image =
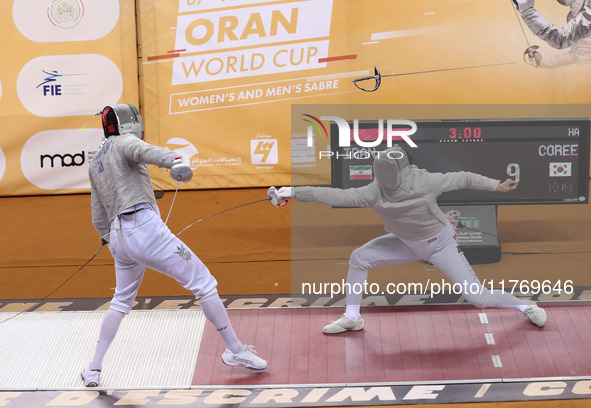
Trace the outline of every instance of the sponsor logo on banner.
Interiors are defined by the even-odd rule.
[[[41,88],[42,94],[44,97],[49,96],[60,96],[64,95],[64,92],[71,93],[79,91],[77,87],[73,87],[69,90],[64,90],[64,85],[60,83],[61,78],[69,76],[83,76],[86,74],[74,74],[71,73],[67,74],[61,74],[57,71],[49,71],[43,70],[44,77],[42,82],[37,85],[36,88],[37,89]]]
[[[77,55],[45,56],[36,58],[28,62],[21,70],[17,79],[17,93],[22,104],[29,112],[42,117],[89,115],[95,114],[103,107],[120,99],[123,91],[123,78],[117,66],[109,59],[99,54],[81,54]]]
[[[42,1],[14,0],[12,12],[14,23],[21,34],[30,40],[38,42],[87,41],[99,39],[108,34],[118,22],[120,13],[119,0],[90,1],[86,0],[48,0]]]
[[[326,67],[326,63],[318,60],[328,57],[329,41],[325,38],[329,37],[333,0],[283,1],[265,5],[258,2],[243,1],[238,9],[236,5],[218,1],[198,3],[179,0],[179,12],[193,11],[191,14],[182,14],[178,16],[176,30],[175,49],[181,49],[188,53],[199,53],[201,54],[174,58],[172,85],[194,83],[312,69]]]
[[[84,3],[80,0],[53,0],[47,8],[47,14],[52,24],[53,24],[63,29],[69,29],[74,27],[80,23],[84,15]]]
[[[0,147],[0,181],[1,181],[5,173],[6,167],[6,158],[4,153],[2,149]]]
[[[449,221],[456,230],[459,227],[473,228],[480,229],[480,221],[477,217],[471,216],[461,216],[460,210],[451,210],[445,213]]]
[[[178,137],[174,137],[167,140],[166,145],[169,149],[179,154],[183,155],[187,157],[191,160],[191,166],[193,170],[197,168],[198,158],[193,159],[193,157],[199,153],[198,149],[190,142],[182,138]]]
[[[572,162],[553,162],[549,164],[549,177],[570,177],[572,174]]]
[[[308,146],[305,133],[293,132],[291,136],[291,156],[292,168],[316,167],[316,151],[315,144]]]
[[[349,165],[350,171],[350,179],[353,180],[366,179],[371,180],[372,178],[372,165],[351,165],[350,167]]]
[[[86,163],[85,153],[83,149],[80,153],[72,154],[67,153],[65,154],[42,154],[40,157],[40,168],[49,167],[53,168],[56,166],[66,167],[77,166],[82,166]]]
[[[203,158],[197,157],[199,150],[194,144],[183,138],[178,137],[174,137],[167,140],[165,148],[166,147],[173,151],[183,155],[189,157],[191,162],[191,168],[194,170],[201,167],[230,166],[242,165],[242,157],[213,157]]]
[[[86,189],[90,187],[87,171],[89,163],[99,149],[103,135],[102,129],[65,129],[61,130],[51,130],[39,132],[26,141],[21,152],[21,167],[24,175],[32,184],[42,189],[49,190],[72,189]]]
[[[277,139],[253,139],[250,141],[251,149],[251,160],[252,164],[259,164],[263,165],[278,164],[278,154]]]

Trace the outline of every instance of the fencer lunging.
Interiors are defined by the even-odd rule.
[[[545,311],[533,302],[522,300],[508,293],[498,290],[491,291],[483,286],[458,246],[455,232],[448,219],[437,205],[436,199],[441,193],[461,189],[474,189],[507,192],[517,189],[517,183],[512,180],[500,181],[469,172],[430,173],[411,164],[407,153],[402,148],[395,146],[377,154],[374,160],[374,181],[360,188],[340,189],[325,187],[283,187],[277,191],[280,197],[286,199],[295,198],[301,201],[344,207],[359,207],[370,208],[378,214],[383,221],[388,234],[373,239],[351,253],[347,278],[346,311],[340,319],[325,326],[322,332],[331,334],[363,329],[364,322],[360,314],[360,306],[363,294],[354,288],[364,287],[368,274],[368,269],[384,265],[396,265],[422,260],[428,261],[439,269],[454,283],[459,283],[464,289],[463,296],[472,304],[478,307],[490,306],[517,309],[523,313],[538,327],[543,327],[546,320]]]
[[[91,191],[92,221],[99,234],[108,244],[115,263],[116,283],[115,294],[103,319],[93,359],[81,374],[86,387],[98,387],[104,357],[116,334],[123,318],[131,309],[147,267],[172,277],[196,296],[207,320],[214,325],[227,346],[221,358],[225,364],[259,370],[267,368],[267,362],[256,355],[252,346],[246,346],[238,340],[216,288],[217,282],[208,269],[189,247],[172,233],[162,220],[155,199],[147,164],[169,169],[172,179],[181,183],[190,181],[193,175],[188,159],[166,149],[152,145],[142,140],[144,130],[142,118],[137,109],[131,104],[120,104],[106,107],[102,113],[102,123],[105,137],[104,142],[90,163],[89,172]]]

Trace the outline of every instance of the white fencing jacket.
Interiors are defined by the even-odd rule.
[[[385,230],[403,239],[417,241],[430,238],[438,234],[450,222],[438,206],[436,200],[441,193],[461,189],[473,189],[495,191],[500,181],[469,172],[431,173],[412,165],[407,160],[390,160],[382,156],[374,161],[375,180],[368,185],[359,188],[341,189],[326,187],[294,187],[294,195],[296,199],[306,202],[315,202],[334,206],[370,208],[377,213],[384,222]],[[391,151],[394,147],[385,151]]]
[[[167,149],[155,146],[141,140],[131,134],[125,134],[120,136],[112,136],[104,143],[92,160],[88,170],[91,188],[91,197],[92,219],[94,227],[102,237],[109,233],[112,220],[122,211],[137,204],[148,203],[157,210],[156,201],[148,170],[147,163],[170,169],[177,154]]]

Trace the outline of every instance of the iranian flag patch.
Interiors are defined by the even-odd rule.
[[[350,178],[351,180],[360,179],[372,179],[372,165],[351,165],[350,168]]]

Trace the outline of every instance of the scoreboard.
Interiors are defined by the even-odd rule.
[[[459,190],[439,195],[438,204],[583,204],[588,203],[589,185],[589,154],[590,122],[588,118],[542,119],[470,119],[414,121],[417,130],[409,138],[418,146],[412,149],[404,139],[393,140],[410,153],[414,164],[430,172],[447,172],[468,171],[503,181],[508,178],[519,182],[517,190],[507,193],[472,190]],[[360,187],[373,181],[373,159],[376,153],[387,148],[385,141],[374,147],[361,147],[356,144],[353,136],[364,142],[379,141],[383,134],[382,124],[377,121],[360,121],[350,124],[350,146],[339,147],[339,127],[333,122],[330,127],[331,145],[331,179],[333,187],[342,188]]]

